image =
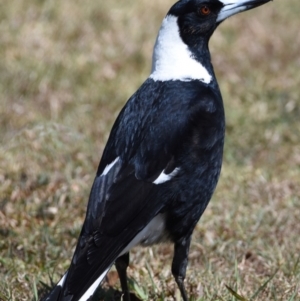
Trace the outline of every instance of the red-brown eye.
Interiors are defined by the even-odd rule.
[[[200,8],[200,13],[205,16],[209,15],[211,12],[211,11],[208,6],[205,6],[205,5]]]

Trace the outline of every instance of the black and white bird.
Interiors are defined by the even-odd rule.
[[[99,166],[90,194],[86,216],[72,261],[68,270],[45,300],[50,301],[85,301],[91,297],[111,267],[115,263],[120,278],[124,301],[129,301],[130,297],[128,289],[126,271],[129,261],[129,251],[136,245],[147,246],[164,241],[169,241],[174,244],[174,255],[172,265],[172,271],[184,301],[188,300],[184,284],[190,243],[193,230],[205,209],[216,187],[221,170],[225,125],[223,102],[211,62],[208,45],[210,37],[221,22],[232,15],[261,5],[271,0],[181,0],[173,5],[163,21],[154,47],[152,71],[149,77],[128,101],[120,113],[112,129]]]

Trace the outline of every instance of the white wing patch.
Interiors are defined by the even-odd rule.
[[[177,17],[168,14],[163,21],[154,47],[152,69],[150,77],[151,78],[156,81],[180,80],[183,81],[199,80],[207,84],[211,82],[212,77],[203,65],[193,58],[192,54],[185,43],[181,39],[177,22]]]
[[[110,266],[108,269],[103,272],[100,276],[89,288],[79,300],[80,301],[87,301],[93,294],[99,285],[106,275],[110,268]]]
[[[179,172],[180,168],[175,168],[173,172],[169,174],[165,174],[163,170],[162,172],[158,177],[153,183],[157,185],[160,184],[164,183],[165,182],[170,180]]]
[[[102,176],[106,175],[111,169],[119,160],[119,157],[117,157],[114,161],[106,166],[102,174],[100,175]]]

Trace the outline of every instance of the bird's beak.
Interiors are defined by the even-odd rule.
[[[220,11],[217,20],[218,23],[222,22],[222,21],[231,16],[240,12],[248,10],[269,2],[271,0],[219,0],[224,6]]]

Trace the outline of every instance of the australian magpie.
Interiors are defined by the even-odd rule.
[[[225,124],[223,103],[211,61],[208,42],[216,27],[224,20],[232,15],[261,5],[271,0],[181,0],[173,5],[163,21],[154,47],[152,71],[149,77],[128,101],[120,113],[112,129],[99,166],[90,194],[86,216],[69,269],[45,300],[50,301],[84,301],[90,298],[114,263],[119,274],[125,301],[130,300],[127,282],[126,270],[128,266],[130,249],[137,245],[147,246],[167,240],[174,244],[174,255],[172,265],[172,271],[184,301],[188,300],[184,282],[192,233],[195,226],[205,209],[215,189],[221,171]]]

